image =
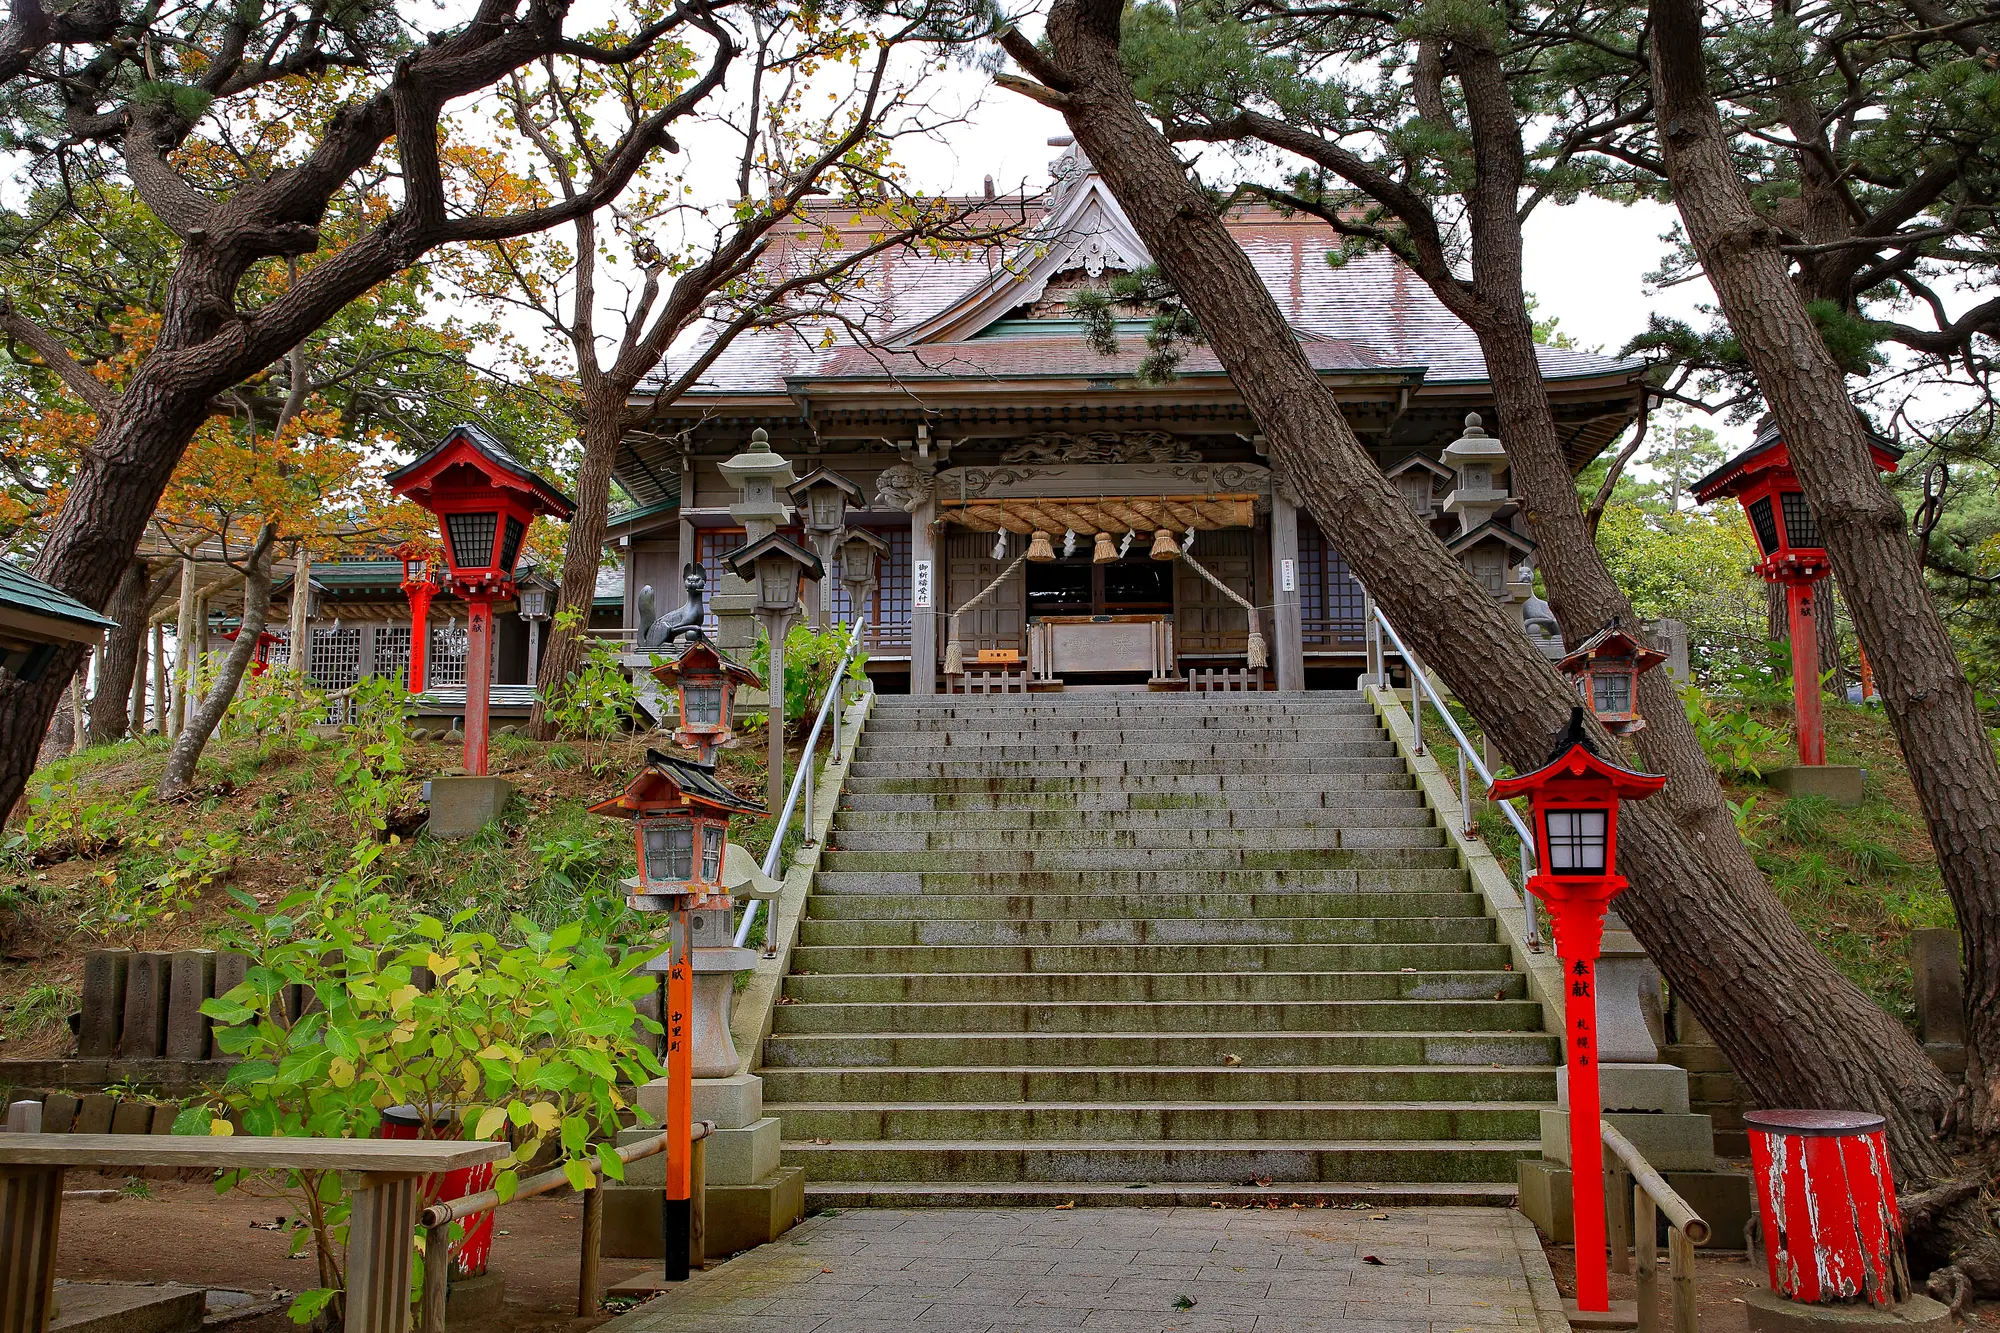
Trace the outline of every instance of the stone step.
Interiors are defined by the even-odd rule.
[[[1159,1033],[1116,1034],[1070,1033],[782,1034],[766,1039],[765,1068],[901,1067],[926,1068],[939,1066],[1008,1068],[1022,1066],[1108,1068],[1139,1066],[1281,1068],[1299,1065],[1500,1066],[1545,1067],[1556,1058],[1555,1038],[1541,1032],[1485,1032],[1471,1033],[1250,1032],[1183,1034]],[[1225,1056],[1234,1056],[1241,1065],[1228,1065]]]
[[[922,797],[850,797],[833,817],[836,831],[855,829],[919,829],[928,833],[982,829],[1341,829],[1427,829],[1436,823],[1418,793],[1379,793],[1392,801],[1335,807],[1286,807],[1263,801],[1213,809],[1193,807],[1157,807],[1153,809],[1081,809],[1074,802],[1046,809],[939,809],[925,805],[901,810],[859,806],[857,801],[927,801]]]
[[[1181,816],[1239,823],[1265,817],[1318,819],[1324,811],[1347,817],[1364,817],[1374,812],[1398,811],[1414,818],[1431,818],[1422,794],[1413,788],[1393,787],[1298,790],[1296,782],[1288,788],[1228,789],[1206,792],[1087,790],[994,791],[899,793],[847,790],[841,802],[842,813],[899,813],[939,818],[998,816],[1004,818],[1031,815],[1087,820],[1107,816]]]
[[[1393,742],[1368,738],[1279,740],[1238,744],[1180,742],[1169,737],[1104,747],[1038,740],[1013,740],[981,745],[910,746],[872,739],[864,742],[856,754],[857,764],[918,763],[937,765],[998,764],[1055,761],[1070,763],[1090,762],[1099,757],[1116,756],[1126,764],[1150,764],[1156,761],[1200,761],[1205,764],[1220,762],[1223,771],[1247,771],[1254,760],[1279,759],[1319,762],[1346,759],[1387,759],[1395,757]]]
[[[801,1002],[875,1003],[997,1001],[1021,1003],[1094,1001],[1105,1002],[1232,1000],[1291,1001],[1305,1000],[1521,998],[1525,993],[1522,975],[1495,968],[1340,973],[1271,971],[1221,974],[1202,971],[1142,972],[1029,972],[910,974],[847,973],[816,975],[795,972],[784,980],[785,997]]]
[[[1512,1180],[1491,1182],[1356,1182],[1269,1186],[1211,1185],[1194,1182],[1109,1183],[1069,1182],[1046,1185],[955,1183],[948,1186],[907,1182],[806,1183],[805,1194],[807,1213],[828,1209],[1137,1207],[1371,1209],[1398,1207],[1513,1207],[1517,1197]]]
[[[1244,694],[1204,693],[1189,694],[1138,691],[1128,694],[1086,693],[996,697],[925,698],[902,695],[881,695],[876,702],[876,713],[879,718],[1027,714],[1078,712],[1097,714],[1116,710],[1152,715],[1165,713],[1270,715],[1295,711],[1374,711],[1370,702],[1358,692],[1304,691]]]
[[[1331,851],[1339,849],[1432,849],[1445,847],[1445,831],[1434,826],[1214,827],[1126,827],[1106,822],[1098,825],[1063,828],[1032,827],[1014,828],[995,827],[949,828],[934,830],[858,827],[836,830],[832,849],[851,852],[937,852],[945,863],[984,862],[989,852],[1112,851]]]
[[[818,1144],[790,1140],[782,1146],[787,1164],[804,1166],[808,1179],[818,1182],[904,1180],[916,1182],[1047,1183],[1078,1181],[1149,1183],[1164,1179],[1241,1184],[1267,1180],[1295,1185],[1357,1181],[1512,1181],[1518,1159],[1540,1156],[1539,1138],[1488,1140],[1266,1140],[1141,1144],[1117,1141],[954,1140]]]
[[[846,946],[834,948],[797,947],[792,961],[799,974],[820,976],[886,974],[938,977],[978,974],[1042,973],[1119,976],[1141,974],[1327,971],[1353,973],[1420,971],[1502,970],[1510,955],[1506,946],[1491,941],[1470,943],[1165,944],[1045,946]]]
[[[1124,779],[1199,775],[1205,781],[1195,790],[1235,785],[1238,778],[1286,774],[1312,777],[1317,787],[1319,778],[1393,773],[1409,777],[1403,759],[1389,754],[1340,758],[1318,757],[1254,757],[1237,754],[1206,758],[1079,758],[1073,749],[1064,755],[1005,758],[960,757],[934,762],[880,761],[857,755],[852,771],[856,777],[973,781],[985,784],[1009,778],[1032,778],[1037,780],[1106,778],[1122,783]]]
[[[1250,848],[1179,849],[1169,848],[1102,849],[1042,848],[982,849],[953,856],[927,851],[848,851],[836,849],[825,852],[821,863],[832,872],[854,871],[921,872],[957,866],[986,873],[1005,871],[1105,871],[1143,869],[1190,871],[1363,870],[1458,869],[1458,852],[1443,846],[1431,848],[1387,848],[1258,850]]]
[[[774,1031],[785,1034],[891,1032],[926,1033],[1044,1032],[1191,1032],[1316,1030],[1324,1032],[1457,1031],[1536,1031],[1540,1022],[1540,1008],[1533,1000],[1484,1000],[1385,1000],[1266,1002],[1252,1001],[1217,1002],[1017,1003],[996,1002],[872,1004],[813,1003],[780,1005],[774,1012]]]
[[[949,796],[960,795],[1055,796],[1112,794],[1130,798],[1136,808],[1157,800],[1157,808],[1170,808],[1188,798],[1230,797],[1283,800],[1293,798],[1308,804],[1341,804],[1344,795],[1365,792],[1415,793],[1415,780],[1406,768],[1368,762],[1372,771],[1314,774],[1308,784],[1295,775],[1254,772],[1223,776],[1213,772],[1177,773],[1143,772],[1128,775],[1062,776],[1042,768],[1015,776],[975,775],[952,777],[850,777],[843,787],[846,794]]]
[[[1225,747],[1241,747],[1273,742],[1306,744],[1316,742],[1379,742],[1387,738],[1382,726],[1370,720],[1359,719],[1324,725],[1291,726],[1185,727],[1167,723],[1152,724],[1135,718],[1127,725],[1082,726],[1069,723],[927,731],[869,729],[862,743],[865,749],[951,750],[1025,744],[1093,749],[1119,749],[1163,743]]]
[[[811,921],[1135,921],[1143,931],[1171,922],[1210,920],[1301,920],[1412,916],[1460,917],[1480,913],[1484,900],[1465,890],[1463,872],[1396,872],[1418,883],[1418,888],[1397,891],[1378,888],[1317,889],[1311,892],[1227,892],[1227,885],[1254,883],[1255,876],[1211,875],[1198,877],[1218,883],[1219,889],[1184,892],[1115,892],[1116,884],[1099,884],[1096,876],[1059,877],[1069,889],[1103,888],[1108,891],[1094,894],[1061,891],[1005,893],[990,892],[993,885],[1042,878],[980,875],[903,875],[843,874],[836,885],[821,883],[808,904]],[[962,892],[903,884],[904,880],[963,881]]]
[[[1321,1102],[1100,1104],[1072,1103],[920,1104],[766,1103],[766,1113],[780,1117],[786,1134],[801,1142],[825,1137],[836,1142],[1004,1139],[1046,1141],[1154,1142],[1333,1139],[1420,1140],[1525,1140],[1539,1137],[1539,1103],[1492,1103],[1474,1106],[1382,1102],[1354,1104]]]
[[[991,1104],[1202,1102],[1223,1103],[1414,1101],[1465,1104],[1554,1102],[1556,1078],[1555,1068],[1377,1066],[1299,1066],[1277,1069],[1155,1067],[1101,1068],[772,1068],[762,1071],[766,1103],[857,1103],[875,1105],[896,1102]]]
[[[1490,944],[1497,934],[1494,920],[1476,914],[1451,917],[1414,915],[1385,917],[1257,918],[1102,919],[842,920],[809,919],[802,923],[800,947],[838,949],[923,946],[955,948],[1033,948],[1036,958],[1047,957],[1049,949],[1121,946],[1185,947],[1193,945],[1264,946],[1313,946],[1367,944]]]

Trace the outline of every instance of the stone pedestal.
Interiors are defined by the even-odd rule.
[[[695,1079],[693,1118],[713,1122],[715,1129],[706,1141],[706,1249],[712,1260],[774,1239],[804,1218],[804,1170],[780,1166],[780,1121],[762,1114],[761,1079],[753,1075],[735,1074],[722,1078]],[[664,1178],[664,1156],[657,1156],[629,1166],[626,1185],[607,1188],[604,1255],[618,1257],[652,1258],[662,1255],[659,1206]],[[639,1088],[638,1103],[656,1121],[664,1116],[666,1084],[660,1079]],[[620,1133],[621,1145],[657,1131],[631,1130]]]
[[[470,837],[498,817],[512,795],[513,786],[504,779],[490,776],[433,777],[425,784],[429,816],[427,831],[432,837],[455,840]]]
[[[730,1031],[735,974],[755,966],[756,954],[752,950],[733,947],[732,912],[716,910],[692,912],[690,928],[693,966],[693,1077],[698,1081],[734,1076],[741,1061]]]
[[[1956,1326],[1948,1307],[1925,1296],[1914,1295],[1901,1304],[1885,1309],[1869,1304],[1818,1305],[1794,1302],[1762,1287],[1745,1297],[1749,1326],[1753,1333],[1866,1333],[1873,1330],[1895,1330],[1899,1333],[1947,1333]]]
[[[1768,786],[1789,796],[1819,796],[1841,807],[1854,808],[1862,802],[1864,791],[1863,770],[1857,767],[1840,765],[1819,765],[1815,766],[1794,766],[1765,770],[1763,776]]]

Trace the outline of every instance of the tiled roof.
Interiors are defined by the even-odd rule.
[[[1285,316],[1307,341],[1309,358],[1321,369],[1422,368],[1426,386],[1485,383],[1487,376],[1477,339],[1402,262],[1383,252],[1363,254],[1337,267],[1327,263],[1328,233],[1318,220],[1249,208],[1228,223]],[[1129,373],[1144,351],[1139,337],[1126,337],[1117,357],[1100,357],[1076,336],[993,340],[980,337],[885,350],[863,348],[844,326],[809,324],[750,332],[736,339],[704,373],[690,395],[782,394],[806,380],[892,373],[914,377],[1032,375],[1114,377]],[[843,303],[843,314],[877,340],[920,323],[988,284],[998,253],[941,256],[894,249],[866,263],[860,288]],[[1560,380],[1632,372],[1642,363],[1589,352],[1544,347],[1537,350],[1545,378]],[[671,357],[649,386],[670,384],[706,344],[701,341]],[[1185,364],[1189,373],[1217,369],[1213,354],[1201,348]]]
[[[0,561],[0,603],[22,612],[55,618],[86,626],[101,628],[114,627],[116,623],[54,587],[25,573],[7,561]]]

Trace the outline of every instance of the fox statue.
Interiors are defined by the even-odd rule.
[[[638,621],[641,628],[638,643],[640,649],[669,645],[677,639],[699,634],[706,612],[706,578],[700,564],[688,563],[683,569],[683,586],[687,597],[684,605],[656,618],[653,588],[649,585],[640,588],[637,601]]]

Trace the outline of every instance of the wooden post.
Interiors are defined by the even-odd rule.
[[[463,768],[469,776],[486,776],[488,771],[488,744],[490,720],[491,645],[492,605],[490,598],[469,599]]]
[[[1633,1239],[1630,1231],[1632,1215],[1627,1206],[1634,1193],[1632,1179],[1621,1161],[1614,1158],[1609,1166],[1607,1194],[1611,1270],[1623,1275],[1632,1271],[1630,1249]]]
[[[183,559],[180,576],[178,618],[176,624],[176,657],[170,711],[161,725],[168,734],[177,736],[183,727],[188,709],[187,697],[190,692],[194,655],[190,649],[195,637],[194,623],[197,599],[195,581],[198,568],[192,559]]]
[[[1636,1294],[1638,1333],[1658,1333],[1658,1252],[1656,1240],[1657,1220],[1657,1207],[1651,1195],[1642,1188],[1635,1191],[1633,1203],[1633,1224],[1637,1261]]]
[[[1298,586],[1298,523],[1296,503],[1274,477],[1270,529],[1276,678],[1280,691],[1296,691],[1305,689],[1300,596]]]
[[[305,661],[302,645],[307,633],[306,611],[309,600],[309,586],[312,559],[302,540],[296,549],[293,581],[288,608],[288,628],[289,658],[291,669],[303,676]]]
[[[691,1270],[700,1271],[706,1267],[705,1205],[706,1181],[706,1168],[705,1163],[707,1141],[705,1137],[690,1144],[690,1208],[689,1259]]]
[[[774,818],[781,812],[786,797],[785,744],[786,687],[785,680],[785,641],[791,617],[782,613],[760,614],[769,640],[767,676],[767,805]],[[782,841],[785,830],[778,828],[773,836]]]
[[[81,754],[85,747],[88,735],[86,714],[84,704],[84,691],[90,668],[92,656],[87,649],[70,681],[69,696],[72,724],[71,755]]]
[[[912,572],[913,580],[910,694],[928,696],[936,693],[936,675],[938,663],[937,621],[942,582],[939,577],[937,540],[932,528],[936,508],[935,499],[926,497],[912,513]]]
[[[419,1209],[419,1175],[363,1173],[342,1173],[342,1183],[352,1194],[345,1289],[344,1333],[407,1333],[410,1307],[409,1294],[412,1260],[411,1238]],[[445,1267],[450,1267],[447,1243]]]
[[[602,1182],[584,1192],[579,1274],[576,1308],[576,1315],[580,1318],[595,1316],[597,1310],[604,1199]]]
[[[1680,1227],[1676,1227],[1669,1232],[1669,1263],[1672,1288],[1673,1321],[1675,1333],[1698,1333],[1697,1319],[1694,1244]]]
[[[54,1279],[64,1174],[62,1167],[0,1167],[0,1333],[45,1333],[55,1310]]]
[[[144,735],[146,727],[147,701],[147,683],[150,652],[150,637],[142,630],[135,646],[135,658],[127,711],[127,734],[134,737]]]
[[[164,647],[164,623],[155,620],[151,626],[151,672],[152,724],[163,736],[168,732],[167,709],[167,685],[168,673]]]
[[[1801,766],[1823,766],[1825,762],[1825,743],[1820,700],[1820,668],[1814,585],[1810,583],[1795,583],[1787,586],[1798,759]]]
[[[449,1233],[451,1224],[447,1223],[426,1228],[424,1279],[418,1317],[418,1333],[444,1333],[451,1266]]]
[[[692,975],[690,950],[690,916],[686,896],[681,896],[672,916],[664,1032],[668,1078],[664,1131],[668,1137],[662,1209],[664,1276],[670,1282],[688,1278],[691,1249],[692,1131]]]

